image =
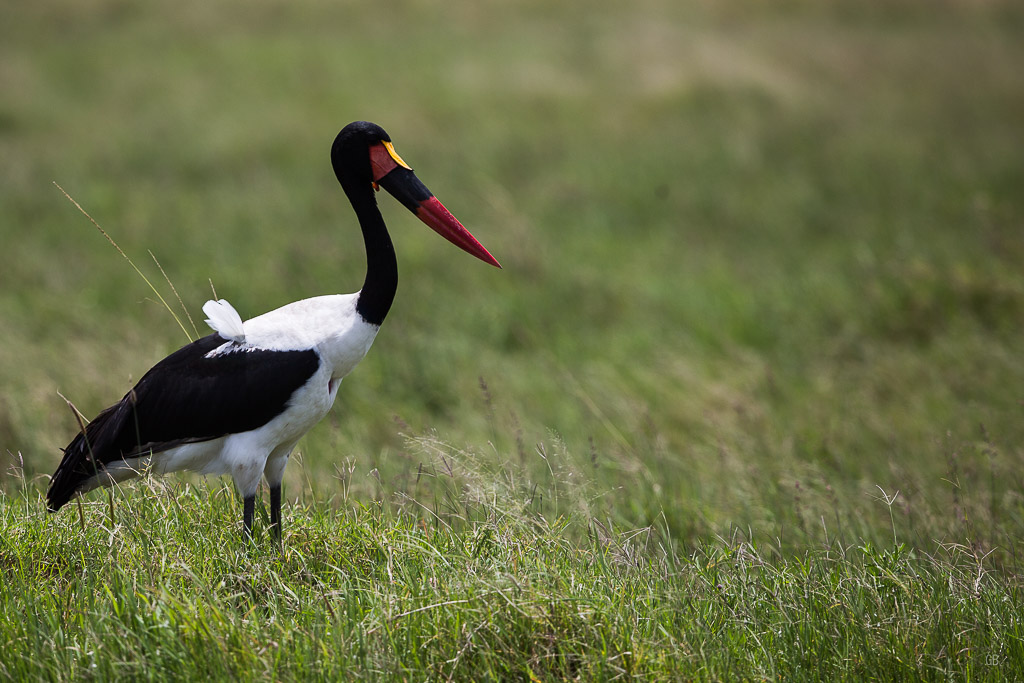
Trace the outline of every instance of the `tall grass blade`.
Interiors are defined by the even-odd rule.
[[[86,216],[99,231],[110,243],[129,263],[134,270],[139,275],[179,326],[188,339],[192,341],[191,335],[181,320],[161,294],[152,283],[113,239],[83,207],[62,188],[59,184],[54,181],[53,183],[64,195],[82,214]]]

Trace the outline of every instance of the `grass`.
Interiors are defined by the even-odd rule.
[[[0,451],[11,469],[2,479],[2,672],[18,677],[461,678],[1020,678],[1020,586],[1024,509],[1021,333],[1024,322],[1022,19],[1015,2],[666,3],[467,6],[406,2],[386,13],[317,2],[177,5],[174,13],[117,1],[57,2],[0,9],[0,244]],[[224,482],[172,477],[90,495],[81,508],[46,516],[39,495],[76,425],[58,391],[92,416],[187,338],[131,268],[51,183],[59,182],[113,237],[170,301],[152,251],[195,319],[212,286],[248,317],[304,296],[356,290],[364,273],[354,222],[326,162],[335,131],[357,117],[381,122],[425,182],[506,266],[500,273],[475,265],[387,200],[381,202],[398,250],[401,280],[395,306],[372,352],[341,388],[335,411],[304,440],[286,478],[285,548],[240,546],[238,502]]]
[[[0,671],[11,680],[211,677],[239,679],[426,678],[452,680],[513,679],[780,679],[858,677],[1003,680],[1021,675],[1024,649],[1019,633],[1023,595],[1019,583],[994,575],[974,549],[944,545],[933,555],[918,554],[901,544],[893,549],[832,545],[787,557],[732,537],[682,549],[665,522],[643,529],[621,529],[586,514],[589,491],[564,478],[533,483],[514,467],[488,471],[483,459],[428,437],[409,442],[426,463],[415,495],[402,496],[396,506],[345,500],[302,500],[289,508],[287,542],[279,555],[267,539],[247,548],[235,529],[218,522],[239,515],[239,503],[225,488],[149,481],[112,510],[103,502],[86,503],[77,514],[49,520],[37,495],[20,494],[3,506],[5,589],[2,594],[4,612],[20,616],[0,622],[7,653]]]

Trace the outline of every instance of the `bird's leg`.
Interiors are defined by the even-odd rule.
[[[270,487],[270,517],[271,531],[276,541],[280,544],[282,531],[281,520],[281,483]]]
[[[243,498],[243,522],[244,534],[246,541],[252,541],[252,529],[255,505],[255,495]]]

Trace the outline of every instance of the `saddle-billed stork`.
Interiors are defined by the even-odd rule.
[[[210,475],[230,474],[243,500],[244,535],[251,538],[255,499],[261,477],[265,477],[270,489],[270,521],[275,537],[281,538],[281,483],[287,461],[298,440],[327,414],[334,402],[340,382],[366,354],[392,304],[397,286],[397,264],[392,242],[373,193],[381,186],[431,228],[465,251],[500,269],[499,263],[430,192],[395,151],[388,134],[377,124],[359,121],[342,128],[331,149],[332,167],[358,218],[366,249],[367,267],[363,288],[355,294],[321,296],[300,300],[244,322],[227,301],[209,301],[202,307],[214,332],[177,350],[154,366],[119,402],[104,410],[71,440],[51,481],[47,495],[49,511],[58,511],[74,495],[151,471],[157,474],[187,469]]]

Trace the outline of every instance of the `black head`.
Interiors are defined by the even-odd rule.
[[[386,131],[376,124],[358,120],[346,126],[339,132],[332,146],[331,157],[335,174],[355,208],[371,206],[376,210],[373,190],[383,188],[412,212],[423,222],[455,245],[489,264],[500,267],[498,263],[487,251],[431,193],[396,152]]]
[[[331,160],[336,176],[347,192],[352,185],[371,185],[373,181],[369,150],[372,145],[391,141],[390,135],[379,125],[365,121],[357,121],[349,124],[342,129],[334,140],[331,151]]]

